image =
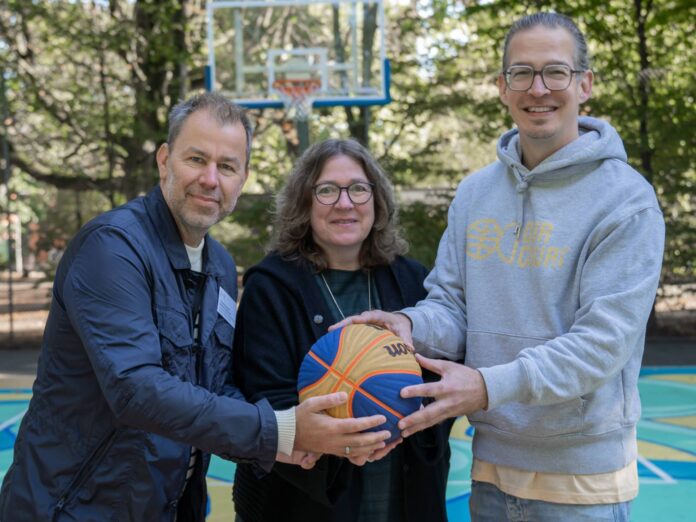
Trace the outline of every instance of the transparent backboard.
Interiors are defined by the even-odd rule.
[[[288,81],[312,80],[319,87],[312,93],[313,107],[340,105],[375,105],[389,103],[389,64],[386,58],[384,38],[385,20],[382,0],[239,0],[235,1],[209,1],[207,7],[209,63],[206,72],[206,88],[221,92],[247,108],[283,107],[283,94],[278,90]]]

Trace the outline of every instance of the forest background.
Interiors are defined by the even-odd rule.
[[[390,175],[401,197],[400,219],[411,245],[410,255],[432,266],[453,190],[463,177],[495,159],[495,140],[513,124],[498,99],[495,81],[499,73],[504,35],[512,20],[538,10],[552,10],[572,16],[587,36],[595,78],[593,95],[581,112],[609,120],[623,138],[630,162],[655,187],[668,226],[662,286],[696,284],[695,70],[693,37],[696,9],[690,0],[580,0],[573,2],[519,1],[385,0],[387,19],[387,54],[392,63],[391,104],[370,108],[334,107],[314,111],[312,142],[329,137],[354,137],[367,145]],[[145,192],[158,181],[153,153],[166,138],[167,112],[176,102],[203,89],[206,52],[205,0],[0,0],[0,63],[2,79],[4,145],[11,162],[3,162],[6,183],[0,189],[1,211],[19,215],[25,234],[36,239],[25,244],[39,252],[60,251],[77,230],[93,216]],[[281,110],[261,109],[249,111],[256,128],[250,180],[234,214],[211,231],[233,254],[242,270],[261,259],[271,231],[273,193],[281,186],[298,154],[297,132]],[[270,40],[280,30],[292,35],[329,28],[312,26],[316,21],[285,17],[280,9],[257,33]],[[36,265],[50,274],[57,256],[47,256]],[[7,265],[7,249],[1,249],[0,263]]]

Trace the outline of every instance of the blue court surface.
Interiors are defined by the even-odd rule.
[[[637,522],[669,521],[674,522],[694,520],[696,489],[696,366],[684,367],[643,368],[639,384],[644,413],[638,426],[640,493],[632,507],[632,521]],[[469,521],[468,500],[470,491],[471,437],[472,429],[464,418],[454,425],[451,438],[452,456],[450,477],[447,494],[449,519],[453,521]],[[30,389],[6,389],[0,391],[0,479],[4,475],[11,461],[12,450],[18,427],[31,396]],[[234,509],[231,499],[231,489],[235,464],[214,457],[208,475],[210,502],[210,513],[207,520],[211,522],[232,522]]]

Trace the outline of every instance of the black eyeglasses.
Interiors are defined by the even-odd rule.
[[[575,70],[568,66],[563,64],[550,64],[545,66],[540,70],[535,70],[533,67],[525,65],[517,65],[509,67],[504,73],[504,77],[508,88],[513,91],[527,91],[533,86],[534,79],[537,74],[541,76],[544,86],[551,91],[563,91],[569,87],[573,74],[584,73],[584,70]]]
[[[372,196],[373,188],[374,184],[369,182],[355,182],[347,186],[340,186],[334,183],[329,182],[318,184],[312,187],[314,194],[318,202],[325,205],[332,205],[338,202],[340,198],[341,191],[345,190],[351,202],[356,205],[361,205],[367,203]]]

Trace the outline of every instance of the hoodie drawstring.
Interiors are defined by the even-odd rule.
[[[517,178],[521,180],[516,184],[516,190],[518,195],[517,200],[517,208],[516,223],[514,231],[516,239],[519,239],[524,222],[524,199],[526,191],[528,190],[529,184],[517,169],[513,166],[513,170]]]

